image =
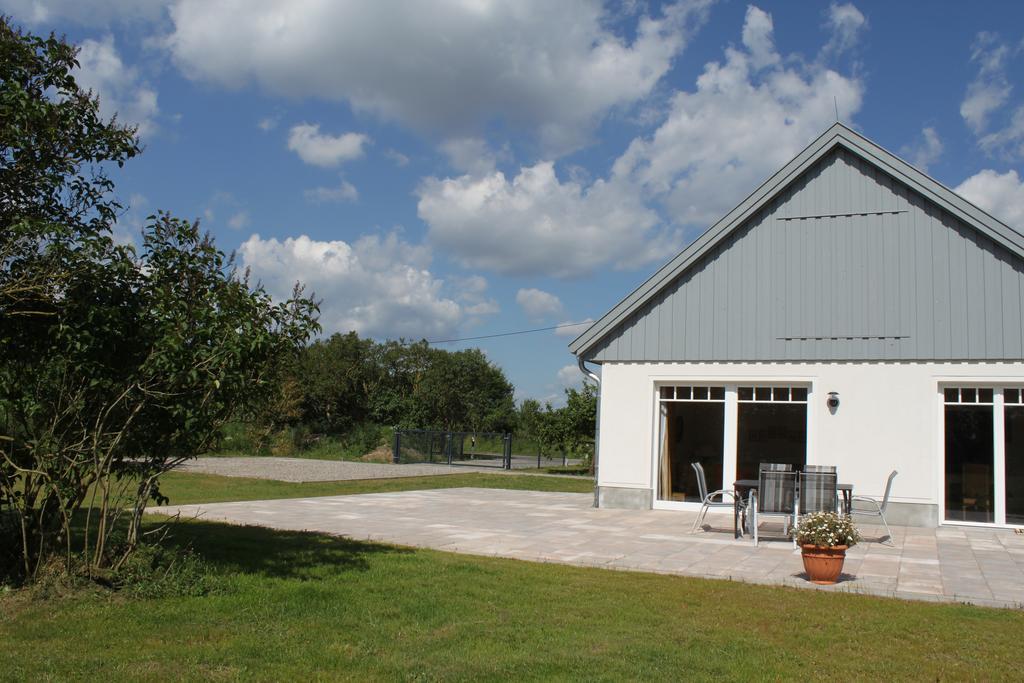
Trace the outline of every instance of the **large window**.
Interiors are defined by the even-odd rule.
[[[1005,522],[1009,524],[1024,525],[1024,391],[1016,389],[1004,389],[1005,483]]]
[[[945,439],[945,514],[947,520],[989,523],[994,521],[995,510],[993,392],[992,388],[961,387],[944,389]]]
[[[658,498],[667,501],[700,501],[696,476],[692,463],[700,463],[705,471],[708,486],[711,491],[722,488],[724,443],[725,389],[720,386],[665,386],[660,388],[659,399],[661,422],[661,442],[658,477]]]
[[[734,479],[757,478],[759,462],[789,463],[802,470],[807,457],[808,386],[737,385],[719,386],[672,385],[658,387],[659,431],[655,478],[658,501],[670,502],[699,502],[700,498],[694,464],[699,463],[704,470],[709,491],[732,488]]]
[[[806,463],[807,441],[807,387],[740,386],[737,390],[738,405],[737,420],[737,479],[757,479],[759,463],[763,462],[791,464],[800,471]]]

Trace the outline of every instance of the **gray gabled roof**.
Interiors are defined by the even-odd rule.
[[[574,340],[568,347],[573,354],[583,357],[632,314],[640,309],[663,289],[696,264],[706,255],[818,161],[838,147],[844,148],[902,183],[1024,260],[1024,236],[886,150],[842,124],[837,122],[759,187],[741,203],[706,231],[691,244]]]

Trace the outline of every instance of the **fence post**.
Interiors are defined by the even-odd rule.
[[[394,429],[393,450],[393,464],[400,464],[400,431],[397,427]]]
[[[512,468],[511,458],[512,452],[512,436],[509,432],[504,435],[505,444],[504,442],[504,469],[511,470]]]
[[[445,440],[445,449],[447,461],[447,465],[451,466],[452,462],[452,448],[453,440],[451,432],[445,432],[444,436]]]

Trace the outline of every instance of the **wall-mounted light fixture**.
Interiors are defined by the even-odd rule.
[[[831,413],[835,413],[838,408],[840,404],[839,396],[838,392],[832,391],[828,392],[828,396],[826,404]]]

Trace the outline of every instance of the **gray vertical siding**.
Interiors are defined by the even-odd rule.
[[[1024,350],[1024,264],[1021,259],[875,167],[840,147],[819,161],[730,236],[606,336],[586,357],[595,361],[890,360],[971,360],[1020,359]]]

